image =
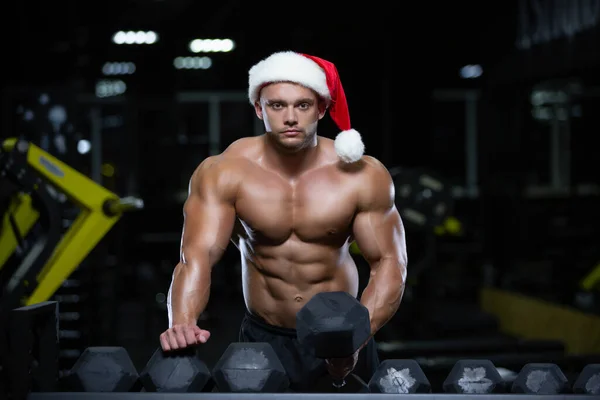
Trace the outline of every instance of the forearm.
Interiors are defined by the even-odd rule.
[[[361,296],[361,303],[369,310],[372,337],[380,329],[391,319],[398,309],[401,302],[404,291],[406,274],[406,267],[400,263],[398,259],[389,258],[380,260],[377,265],[371,266],[371,272],[369,281]]]
[[[168,302],[169,328],[176,324],[196,324],[199,317],[206,307],[210,296],[211,276],[211,268],[208,266],[199,265],[198,262],[190,263],[186,263],[180,262],[175,269],[169,291]]]

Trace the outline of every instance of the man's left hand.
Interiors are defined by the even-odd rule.
[[[338,380],[342,380],[351,373],[354,369],[357,363],[360,349],[352,355],[348,357],[342,358],[334,358],[326,359],[326,365],[329,373],[333,379]]]

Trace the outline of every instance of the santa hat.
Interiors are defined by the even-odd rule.
[[[249,71],[249,83],[248,96],[252,106],[258,100],[261,89],[268,84],[278,82],[294,82],[313,90],[326,100],[331,117],[341,131],[336,137],[334,144],[337,155],[345,162],[350,163],[360,160],[364,152],[364,146],[360,134],[351,127],[347,102],[337,69],[333,63],[317,57],[290,51],[286,51],[273,54],[254,65]]]

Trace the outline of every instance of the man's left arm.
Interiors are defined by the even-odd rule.
[[[358,204],[358,212],[353,223],[353,234],[357,244],[363,256],[370,266],[370,276],[369,281],[361,296],[361,303],[369,310],[372,336],[390,320],[398,309],[403,296],[406,278],[407,266],[406,240],[403,223],[398,211],[395,206],[395,192],[393,182],[389,173],[385,167],[377,161],[369,162],[365,173],[365,179],[359,195]]]

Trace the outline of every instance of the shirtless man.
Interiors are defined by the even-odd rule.
[[[159,338],[165,351],[206,343],[211,333],[197,326],[198,318],[208,304],[211,281],[211,269],[220,259],[231,240],[241,253],[243,291],[247,310],[240,329],[240,341],[267,342],[272,344],[287,372],[292,390],[308,391],[316,378],[328,372],[338,380],[353,372],[368,382],[379,362],[373,336],[396,312],[403,296],[407,259],[403,224],[394,202],[394,187],[387,169],[373,157],[363,155],[364,147],[360,135],[351,128],[346,99],[335,65],[320,58],[293,52],[274,53],[251,68],[249,74],[249,99],[266,130],[265,135],[237,140],[219,155],[208,157],[197,168],[190,179],[189,196],[185,204],[180,260],[175,269],[168,297],[169,327]],[[354,239],[371,268],[369,281],[359,300],[370,312],[371,337],[355,355],[346,359],[320,360],[298,344],[295,333],[296,313],[318,292],[345,291],[358,298],[358,270],[348,251]],[[318,121],[328,112],[342,131],[334,141],[317,135]]]

